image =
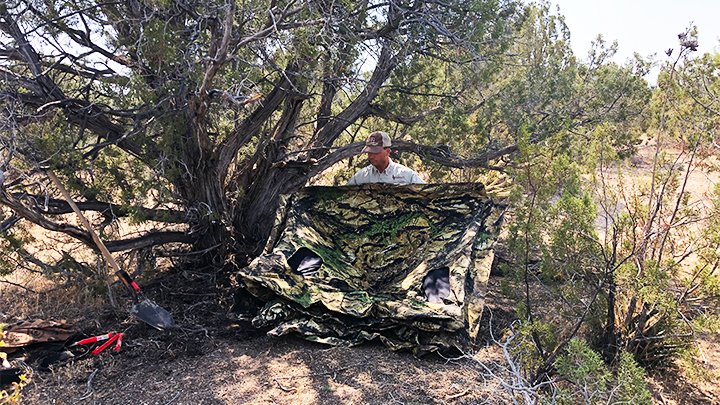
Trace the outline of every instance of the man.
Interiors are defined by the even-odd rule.
[[[393,162],[389,157],[391,150],[391,141],[387,133],[380,131],[372,132],[366,142],[366,145],[360,153],[368,153],[368,158],[371,164],[357,172],[348,182],[347,185],[355,185],[367,183],[425,184],[416,172],[403,165]]]

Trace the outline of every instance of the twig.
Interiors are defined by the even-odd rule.
[[[209,335],[207,329],[205,328],[192,329],[181,327],[179,327],[177,328],[185,332],[193,333],[204,332],[205,336],[209,339]]]
[[[9,281],[5,280],[0,280],[0,283],[8,284],[9,285],[20,288],[28,292],[40,295],[45,295],[50,293],[61,289],[71,284],[67,283],[52,289],[45,291],[37,291],[23,285]]]
[[[24,372],[24,374],[28,375],[29,377],[27,378],[32,378],[32,377],[34,374],[34,372],[32,368],[22,360],[15,360],[16,363],[20,365]]]
[[[293,392],[297,390],[298,389],[294,387],[292,388],[285,388],[278,380],[278,378],[277,378],[272,379],[276,382],[280,389],[281,389],[286,392]]]
[[[197,303],[190,306],[183,312],[183,316],[186,321],[189,321],[187,314],[190,310],[199,305],[206,304],[210,304],[213,302],[209,301],[204,301]]]
[[[451,400],[454,399],[461,397],[469,393],[469,391],[471,390],[467,389],[464,391],[447,397],[447,399]]]
[[[194,251],[182,253],[178,253],[172,254],[173,253],[162,254],[158,254],[157,257],[179,257],[203,254],[215,249],[221,246],[223,244],[217,244],[215,245],[199,251]]]
[[[210,301],[203,301],[196,303],[188,307],[184,312],[186,313],[195,307],[204,304],[208,304],[213,303]]]
[[[171,295],[196,296],[216,296],[219,294],[215,293],[191,293],[173,292],[168,293]],[[169,288],[163,285],[164,288],[169,289]]]
[[[94,377],[98,371],[98,369],[95,369],[91,374],[89,377],[87,385],[87,389],[85,393],[79,400],[83,400],[88,398],[92,395],[93,395],[94,391],[92,388],[91,384]]]
[[[402,402],[396,399],[391,391],[389,394],[391,398],[393,401],[394,402],[399,404],[404,405],[404,402]],[[398,394],[400,395],[399,392]]]
[[[335,370],[324,372],[313,373],[300,375],[286,376],[274,377],[273,380],[278,384],[279,388],[286,392],[293,392],[297,390],[297,388],[287,388],[282,385],[279,380],[282,379],[290,379],[299,378],[320,376],[327,375],[331,375],[334,380],[338,372],[347,370],[351,368],[362,366],[366,365],[368,363],[360,363],[354,365],[348,366]]]
[[[180,392],[178,392],[170,401],[165,404],[165,405],[169,405],[173,402],[180,396]]]

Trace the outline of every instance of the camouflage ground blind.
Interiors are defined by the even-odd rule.
[[[236,280],[240,286],[233,309],[233,315],[259,328],[267,328],[272,336],[296,332],[309,340],[336,345],[356,345],[366,340],[379,339],[393,350],[409,349],[419,353],[458,346],[459,342],[477,337],[493,254],[493,248],[501,221],[501,209],[487,196],[481,183],[400,186],[381,184],[335,187],[309,187],[283,198],[272,233],[263,254],[237,273]],[[290,265],[296,252],[309,249],[323,260],[316,272],[302,273]],[[251,301],[261,303],[261,307],[250,305]]]

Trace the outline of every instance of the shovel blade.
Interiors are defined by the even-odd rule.
[[[173,317],[168,311],[146,298],[132,305],[130,312],[133,316],[153,327],[161,330],[174,327],[175,323]]]

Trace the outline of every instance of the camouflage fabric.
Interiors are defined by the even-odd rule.
[[[310,340],[336,345],[355,345],[367,340],[378,339],[392,349],[409,349],[419,352],[457,346],[457,333],[473,339],[477,336],[493,254],[493,248],[501,221],[501,209],[487,196],[481,183],[406,185],[371,184],[337,187],[309,187],[283,198],[271,236],[262,255],[237,273],[236,280],[240,286],[233,312],[238,319],[250,321],[257,328],[269,328],[272,335],[298,333]],[[301,248],[307,248],[322,258],[322,265],[313,275],[294,271],[287,261]],[[428,275],[439,270],[450,288],[440,302],[429,302],[423,286],[428,283]],[[254,310],[249,301],[265,303],[259,311]]]
[[[37,343],[62,341],[67,339],[71,336],[76,333],[72,326],[64,320],[57,321],[36,319],[37,320],[19,322],[15,324],[0,324],[0,329],[3,333],[0,336],[0,351],[8,353],[11,353],[22,347]]]

